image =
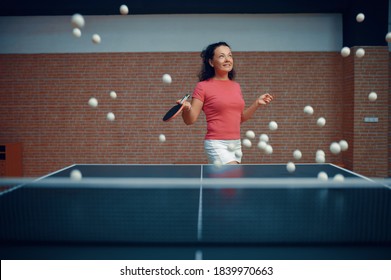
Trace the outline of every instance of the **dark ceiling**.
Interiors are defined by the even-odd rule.
[[[119,14],[119,7],[122,3],[127,5],[131,14],[184,14],[193,13],[197,14],[212,13],[342,13],[350,8],[352,4],[361,1],[345,0],[328,0],[324,1],[310,0],[231,0],[200,0],[196,1],[176,0],[95,0],[65,0],[61,1],[49,0],[2,0],[0,6],[0,16],[7,16],[48,15],[70,15],[77,12],[86,15],[110,15]]]

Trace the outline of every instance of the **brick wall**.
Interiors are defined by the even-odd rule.
[[[389,89],[389,81],[390,77],[388,69],[389,59],[388,47],[378,48],[365,47],[365,58],[354,58],[354,91],[353,95],[354,109],[354,127],[353,164],[352,169],[361,174],[377,177],[384,177],[388,176],[388,122],[389,99],[388,95]],[[375,103],[368,101],[368,94],[373,91],[376,92],[378,97]],[[373,117],[378,118],[378,122],[372,123],[368,123],[363,120],[367,117]]]
[[[139,164],[162,163],[207,163],[203,150],[203,139],[206,127],[205,118],[202,114],[195,125],[185,126],[180,117],[165,124],[160,120],[167,109],[186,92],[191,92],[195,85],[200,64],[199,53],[91,53],[87,54],[50,54],[0,55],[0,95],[1,99],[0,114],[0,142],[23,142],[24,176],[40,176],[75,163],[130,163]],[[352,149],[335,156],[329,152],[330,142],[345,139],[352,142],[354,132],[351,121],[345,117],[353,117],[354,113],[346,113],[345,109],[354,89],[354,62],[350,65],[337,53],[301,52],[234,52],[237,80],[241,85],[247,106],[264,92],[270,92],[276,98],[271,105],[256,112],[253,119],[242,125],[242,136],[250,128],[258,135],[263,132],[269,134],[274,151],[272,155],[264,155],[256,147],[257,141],[253,141],[253,148],[244,148],[243,163],[284,163],[293,160],[292,154],[295,149],[300,149],[303,154],[302,162],[314,162],[316,149],[323,149],[326,153],[326,161],[343,164],[354,169],[356,165]],[[100,101],[98,108],[90,108],[87,103],[92,95]],[[169,85],[163,84],[161,78],[164,73],[169,73],[174,81]],[[304,115],[303,110],[305,105],[312,105],[315,112],[313,116]],[[274,119],[280,127],[277,131],[269,131],[267,124]],[[315,121],[322,116],[327,119],[326,127],[318,128]],[[115,114],[116,119],[113,123],[106,120],[106,115],[110,110]],[[388,154],[387,148],[382,141],[377,152]],[[368,176],[382,176],[377,173],[359,167]],[[159,143],[158,137],[161,132],[167,137],[166,143]],[[374,48],[370,53],[384,55],[384,50]],[[116,91],[118,98],[114,100],[109,97],[110,90]]]
[[[354,72],[354,55],[351,55],[343,59],[343,93],[341,102],[343,115],[342,116],[342,136],[349,144],[350,148],[344,152],[345,156],[343,158],[343,164],[347,169],[353,170],[353,158],[354,136],[354,90],[355,88],[354,83],[355,79]]]

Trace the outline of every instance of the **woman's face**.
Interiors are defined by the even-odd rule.
[[[209,62],[212,67],[214,67],[215,71],[221,73],[226,72],[226,73],[230,72],[233,68],[233,57],[230,48],[226,46],[222,45],[223,46],[220,46],[215,49],[213,59],[210,59]]]

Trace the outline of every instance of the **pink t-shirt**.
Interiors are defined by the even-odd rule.
[[[229,140],[240,139],[240,132],[241,116],[245,106],[245,104],[239,83],[229,80],[218,80],[211,79],[197,83],[195,88],[192,97],[198,99],[203,102],[203,110],[206,116],[207,126],[207,133],[204,139],[225,140]]]

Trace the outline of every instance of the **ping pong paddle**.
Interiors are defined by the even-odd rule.
[[[182,110],[184,105],[183,104],[190,96],[191,95],[187,94],[180,100],[179,104],[178,104],[174,106],[168,111],[167,112],[163,118],[163,121],[168,121],[176,117]]]

